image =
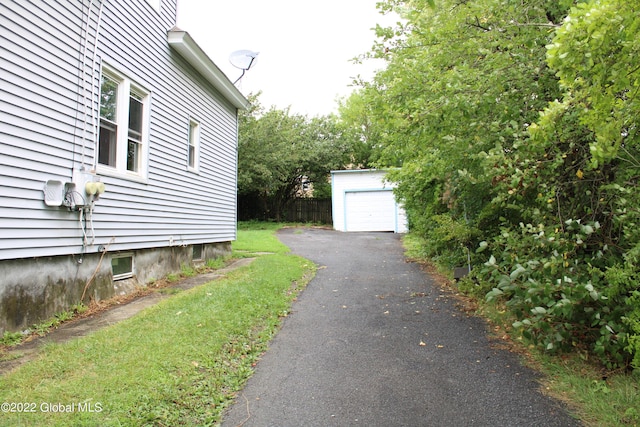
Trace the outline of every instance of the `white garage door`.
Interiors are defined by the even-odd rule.
[[[392,191],[359,191],[345,193],[345,227],[346,231],[395,231],[396,225],[396,209],[394,196]]]

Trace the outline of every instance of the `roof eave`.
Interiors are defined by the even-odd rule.
[[[172,47],[196,69],[208,81],[227,99],[237,108],[242,109],[247,109],[250,103],[226,76],[204,52],[187,32],[181,30],[173,29],[168,31],[167,36],[168,43]]]

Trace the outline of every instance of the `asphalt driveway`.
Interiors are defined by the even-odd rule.
[[[522,366],[515,355],[492,346],[486,334],[486,326],[480,319],[468,316],[456,307],[455,300],[433,284],[432,279],[415,264],[405,262],[399,235],[387,233],[341,233],[329,229],[283,229],[278,236],[295,253],[319,264],[318,273],[294,304],[292,314],[288,317],[241,394],[223,418],[223,426],[564,426],[580,425],[560,404],[540,393],[536,373]]]

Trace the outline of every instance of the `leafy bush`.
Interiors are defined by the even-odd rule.
[[[635,343],[633,320],[625,320],[625,314],[640,310],[629,294],[640,290],[638,282],[629,276],[633,272],[627,268],[610,267],[603,271],[595,267],[605,256],[604,252],[589,253],[587,241],[601,230],[597,222],[584,224],[579,221],[567,220],[565,230],[560,230],[542,225],[520,224],[520,234],[506,231],[490,245],[485,243],[480,246],[479,251],[490,248],[499,258],[492,256],[476,274],[496,286],[486,295],[489,300],[500,298],[506,300],[506,305],[516,316],[517,320],[513,326],[521,331],[524,337],[552,352],[572,350],[576,348],[588,350],[599,357],[604,364],[612,368],[627,365],[635,352],[630,343]]]
[[[640,42],[637,37],[640,18],[634,11],[640,6],[640,1],[608,1],[580,3],[572,12],[549,46],[548,63],[556,69],[565,93],[561,101],[552,101],[529,130],[529,137],[516,142],[510,150],[496,149],[487,155],[488,164],[494,165],[497,176],[495,203],[505,208],[519,207],[521,224],[502,218],[502,234],[488,240],[480,249],[491,249],[491,256],[478,274],[495,286],[486,297],[504,299],[519,320],[514,324],[523,334],[549,351],[568,351],[577,347],[587,349],[609,367],[640,365],[640,303],[637,265],[640,260],[640,197],[640,135],[635,123],[640,107],[637,88],[640,84]]]

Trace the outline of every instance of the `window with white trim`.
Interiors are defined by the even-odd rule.
[[[101,76],[100,109],[100,125],[97,160],[98,166],[123,174],[132,174],[144,177],[146,170],[146,147],[148,139],[147,128],[149,108],[149,93],[129,79],[111,70],[104,68]]]
[[[189,123],[188,140],[188,160],[187,165],[190,170],[196,171],[198,170],[199,156],[199,148],[200,128],[200,124],[196,120],[190,119]]]
[[[113,255],[111,261],[113,280],[120,280],[128,278],[133,277],[134,266],[133,255],[132,253],[118,253],[120,254]]]

